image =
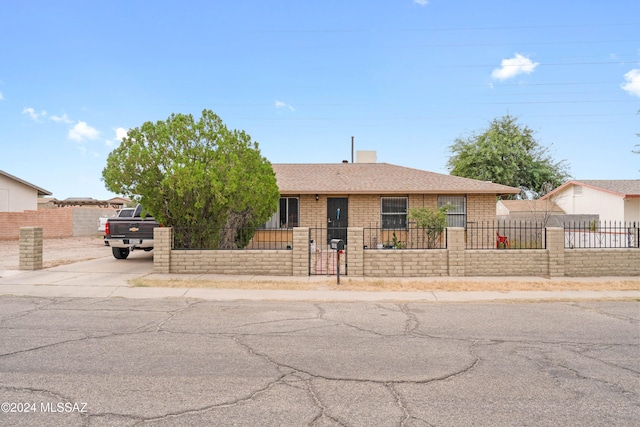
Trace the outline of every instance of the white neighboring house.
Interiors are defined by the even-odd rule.
[[[568,214],[598,214],[601,221],[610,221],[632,223],[640,223],[640,180],[571,180],[545,195],[542,199],[552,200]]]
[[[0,170],[0,212],[22,212],[26,210],[37,210],[38,206],[38,197],[45,196],[49,196],[53,193]]]

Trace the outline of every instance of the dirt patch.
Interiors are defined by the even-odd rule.
[[[95,237],[83,237],[63,238],[43,239],[43,268],[49,268],[69,264],[85,260],[89,260],[107,256],[111,256],[111,249],[105,245],[101,236]],[[19,240],[2,240],[0,243],[0,270],[19,270]]]

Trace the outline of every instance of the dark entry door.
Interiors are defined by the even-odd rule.
[[[327,235],[328,242],[332,239],[342,239],[346,245],[347,241],[348,213],[348,198],[327,198],[327,219],[328,237]]]

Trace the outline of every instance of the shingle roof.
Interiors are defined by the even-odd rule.
[[[520,189],[494,183],[419,170],[385,163],[339,163],[337,164],[273,164],[278,186],[281,193],[286,194],[515,194],[519,193]]]
[[[555,193],[570,185],[585,186],[616,194],[622,197],[631,198],[640,197],[640,179],[634,180],[572,180],[565,183],[543,197],[543,199],[549,198]]]
[[[640,178],[635,180],[588,180],[574,181],[578,185],[582,184],[588,186],[599,188],[608,191],[629,196],[640,196]]]
[[[28,182],[14,176],[8,173],[1,170],[0,171],[0,175],[3,175],[8,178],[23,184],[34,189],[38,191],[38,196],[45,196],[52,195],[52,193],[40,187],[34,185]]]

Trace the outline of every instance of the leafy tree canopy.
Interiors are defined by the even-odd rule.
[[[165,121],[147,122],[138,128],[130,129],[120,145],[109,154],[102,176],[107,188],[115,193],[129,196],[143,205],[146,211],[163,225],[178,228],[198,228],[202,234],[209,230],[227,228],[238,230],[243,227],[256,227],[265,222],[276,211],[279,195],[274,172],[271,165],[261,154],[257,144],[243,131],[229,130],[218,116],[209,110],[204,110],[200,119],[196,122],[192,115],[173,114]],[[220,231],[199,245],[220,246]]]
[[[517,117],[507,115],[491,122],[488,129],[465,138],[457,138],[449,148],[453,155],[448,159],[447,166],[452,175],[488,181],[523,189],[522,194],[525,198],[542,196],[549,188],[554,188],[562,184],[569,176],[566,160],[556,161],[552,159],[547,148],[538,144],[531,129],[517,123]]]

